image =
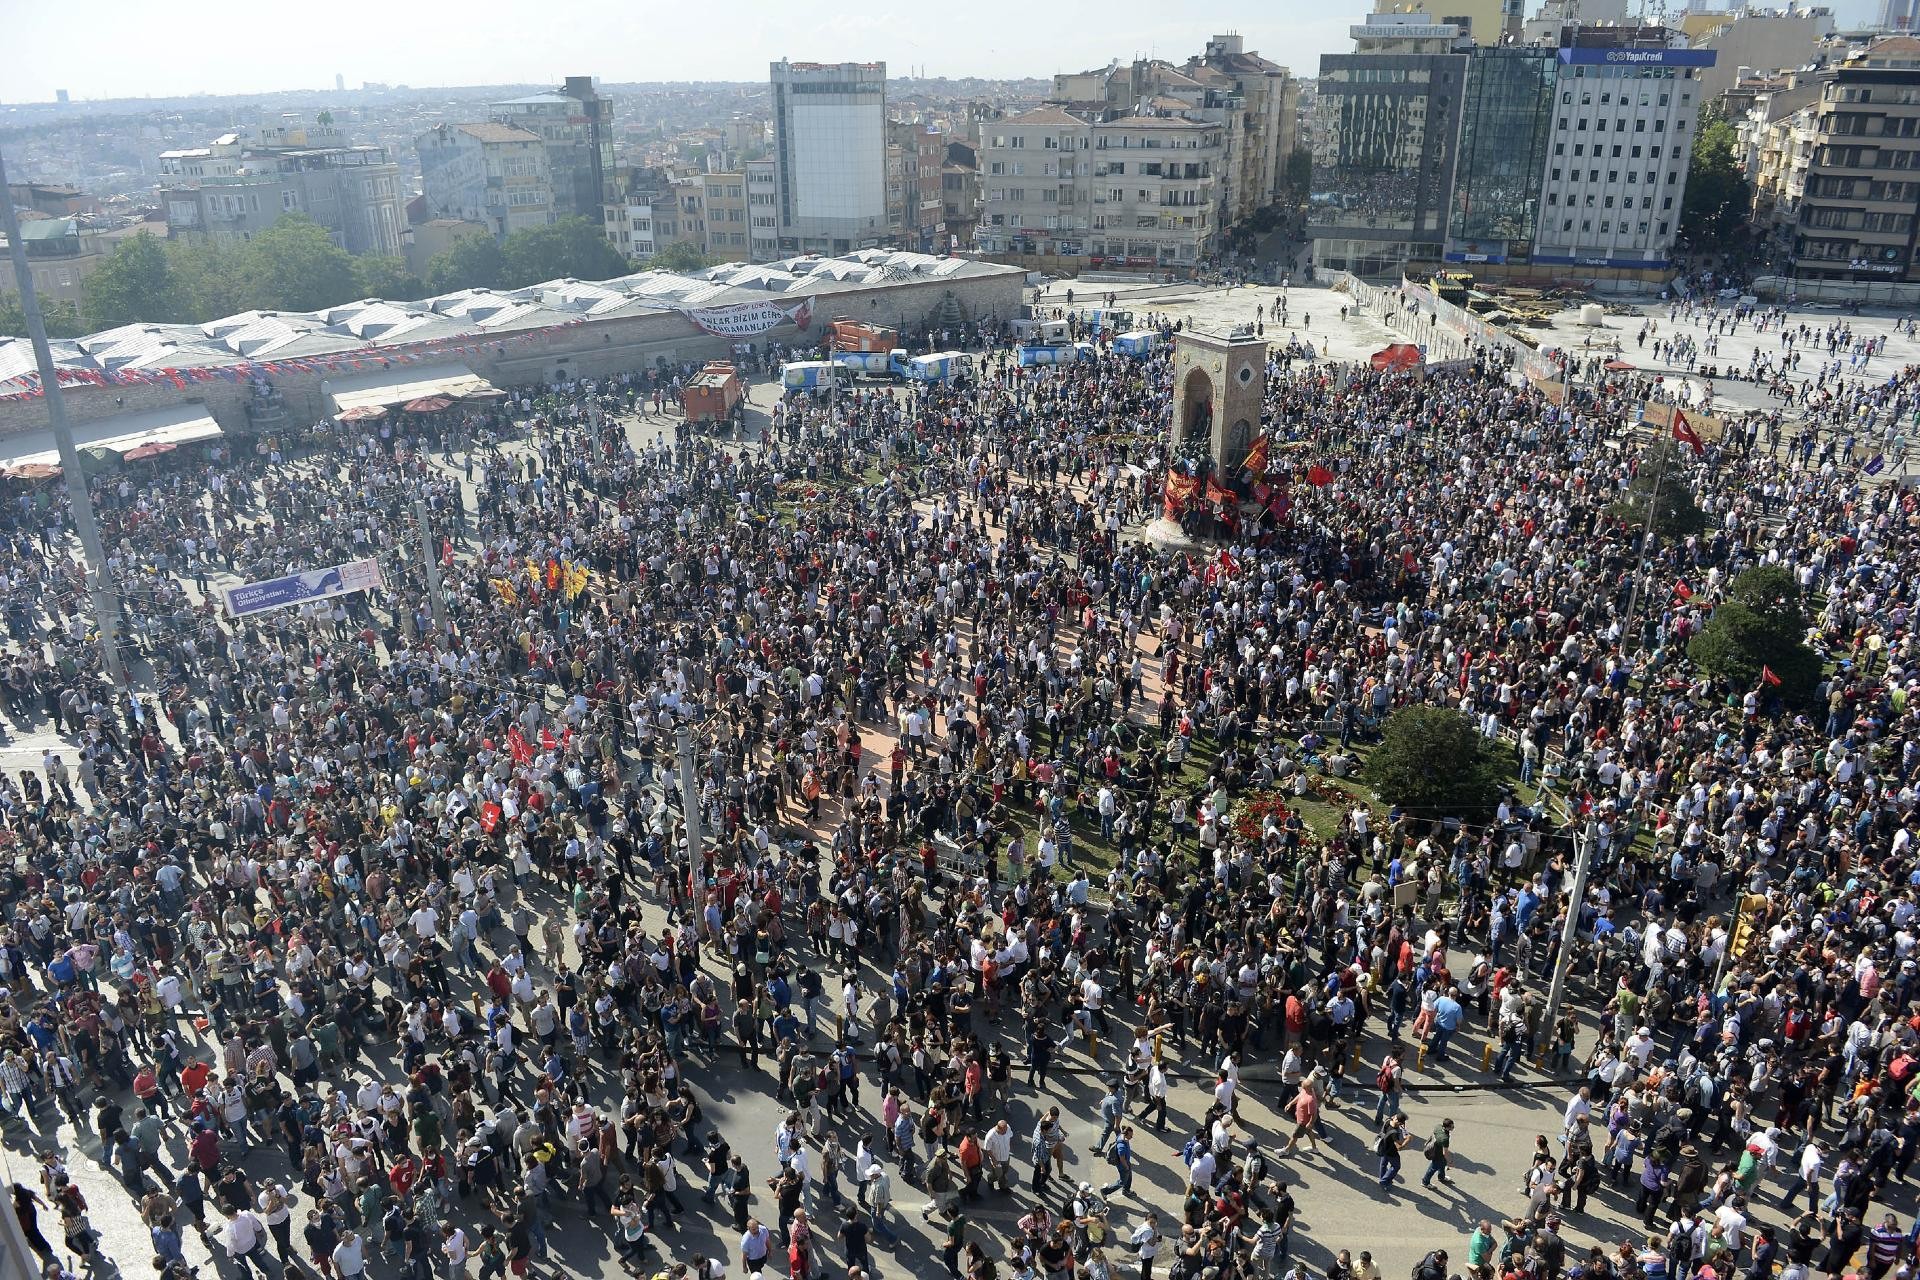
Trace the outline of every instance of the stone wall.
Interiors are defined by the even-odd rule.
[[[598,319],[516,340],[510,334],[495,342],[479,339],[476,352],[423,361],[419,364],[460,362],[499,386],[567,378],[605,376],[658,363],[725,357],[729,342],[703,332],[675,312],[644,315]],[[940,314],[950,293],[967,321],[989,318],[1004,322],[1021,314],[1023,276],[1012,273],[955,280],[916,280],[817,294],[810,329],[802,334],[786,326],[767,335],[777,341],[805,345],[821,342],[831,319],[850,318],[896,327],[918,327]],[[68,386],[63,398],[69,420],[76,426],[121,414],[186,403],[202,403],[229,434],[248,431],[248,385],[215,379],[179,387],[169,382],[108,387]],[[272,381],[286,399],[294,423],[303,425],[324,415],[323,382],[334,374],[315,372],[273,374]],[[0,438],[47,428],[43,399],[0,400]]]

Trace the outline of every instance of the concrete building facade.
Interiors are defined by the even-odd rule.
[[[771,157],[752,161],[743,166],[747,196],[748,213],[749,261],[768,262],[779,256],[779,232],[777,167]]]
[[[304,213],[325,228],[335,243],[352,254],[396,256],[402,252],[404,232],[399,168],[382,145],[355,144],[323,114],[313,122],[295,114],[214,139],[207,147],[172,150],[161,153],[161,199],[168,213],[169,235],[177,238],[248,239],[286,213]]]
[[[1219,248],[1219,167],[1225,154],[1222,126],[1171,115],[1133,115],[1095,122],[1053,105],[995,122],[980,155],[982,201],[976,242],[981,251],[999,261],[1055,264],[1064,267],[1120,267],[1195,270]]]
[[[614,142],[614,101],[596,90],[589,76],[568,77],[560,89],[492,103],[489,109],[494,121],[519,127],[540,137],[545,145],[555,218],[580,216],[599,226],[608,220],[608,209],[620,200]]]
[[[1815,280],[1920,281],[1920,262],[1916,262],[1916,224],[1920,209],[1920,37],[1901,35],[1877,40],[1822,76],[1820,100],[1808,109],[1807,164],[1794,224],[1793,266],[1796,277]]]
[[[540,136],[514,125],[485,122],[439,125],[416,138],[425,198],[433,215],[485,223],[499,239],[520,229],[548,225],[554,218],[554,198],[546,144]]]
[[[704,224],[703,252],[716,262],[744,262],[750,260],[751,250],[748,215],[749,206],[744,172],[708,173],[700,175]]]

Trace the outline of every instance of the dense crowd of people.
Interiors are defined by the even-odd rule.
[[[12,1192],[28,1243],[53,1267],[93,1257],[100,1213],[139,1213],[165,1280],[182,1280],[195,1231],[238,1272],[495,1280],[604,1237],[639,1274],[874,1273],[873,1246],[899,1240],[903,1183],[924,1194],[947,1272],[974,1280],[1328,1277],[1375,1280],[1370,1255],[1296,1246],[1286,1160],[1326,1159],[1327,1109],[1345,1093],[1370,1104],[1381,1195],[1414,1145],[1445,1195],[1454,1128],[1410,1135],[1401,1093],[1428,1077],[1578,1079],[1560,1135],[1542,1137],[1511,1220],[1483,1222],[1455,1252],[1475,1278],[1808,1276],[1911,1266],[1914,1238],[1884,1214],[1920,1143],[1915,1074],[1915,536],[1906,492],[1813,445],[1836,427],[1757,418],[1657,462],[1706,516],[1700,532],[1647,539],[1620,512],[1648,465],[1624,382],[1602,382],[1561,405],[1488,363],[1425,376],[1337,366],[1289,343],[1269,363],[1263,474],[1222,476],[1243,503],[1226,546],[1196,555],[1130,536],[1162,507],[1171,387],[1166,353],[1023,371],[996,347],[979,383],[784,400],[749,441],[677,432],[649,374],[520,391],[422,420],[398,414],[92,481],[138,681],[108,684],[57,488],[20,491],[4,511],[4,718],[14,731],[57,729],[69,748],[1,781],[0,1110],[46,1136],[63,1115],[90,1150],[43,1143],[42,1182]],[[1348,777],[1388,716],[1417,704],[1457,709],[1512,756],[1518,781],[1488,823],[1373,805]],[[1733,688],[1691,665],[1686,648],[1742,569],[1778,565],[1802,591],[1827,665],[1806,689]],[[375,556],[387,589],[236,622],[215,607],[216,584]],[[1066,1121],[1045,1093],[1063,1067],[1098,1083],[1102,1178],[1067,1176]],[[750,1148],[709,1117],[715,1074],[775,1099],[782,1119]],[[1643,1239],[1573,1243],[1590,1200],[1633,1202]],[[1569,914],[1588,1018],[1543,1001]],[[739,1238],[736,1258],[674,1249],[675,1219],[708,1213]],[[134,1203],[90,1206],[63,1162],[98,1154]],[[1135,1191],[1136,1166],[1178,1159],[1179,1203]],[[987,1197],[1017,1204],[1014,1227],[990,1235],[972,1220]],[[1282,1133],[1240,1119],[1243,1088],[1286,1118]],[[1916,386],[1911,368],[1871,395],[1903,412]],[[1583,900],[1571,900],[1576,832],[1592,855]],[[1447,1250],[1415,1276],[1447,1280]]]

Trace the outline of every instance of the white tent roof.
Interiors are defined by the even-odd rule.
[[[75,427],[72,431],[77,448],[106,448],[122,453],[148,443],[185,443],[220,436],[221,429],[202,403],[190,403],[120,415]],[[0,468],[32,464],[60,465],[59,454],[51,429],[25,433],[0,440]]]
[[[463,363],[424,366],[406,365],[345,378],[329,378],[326,383],[331,412],[337,413],[361,406],[390,406],[433,395],[457,397],[492,388],[486,380],[476,375]]]

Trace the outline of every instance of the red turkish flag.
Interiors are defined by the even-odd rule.
[[[1332,471],[1319,464],[1314,464],[1308,469],[1307,478],[1309,483],[1317,487],[1323,487],[1333,482],[1335,477]]]
[[[1704,440],[1689,424],[1683,413],[1677,408],[1673,411],[1671,432],[1674,439],[1690,446],[1697,456],[1704,454]]]

